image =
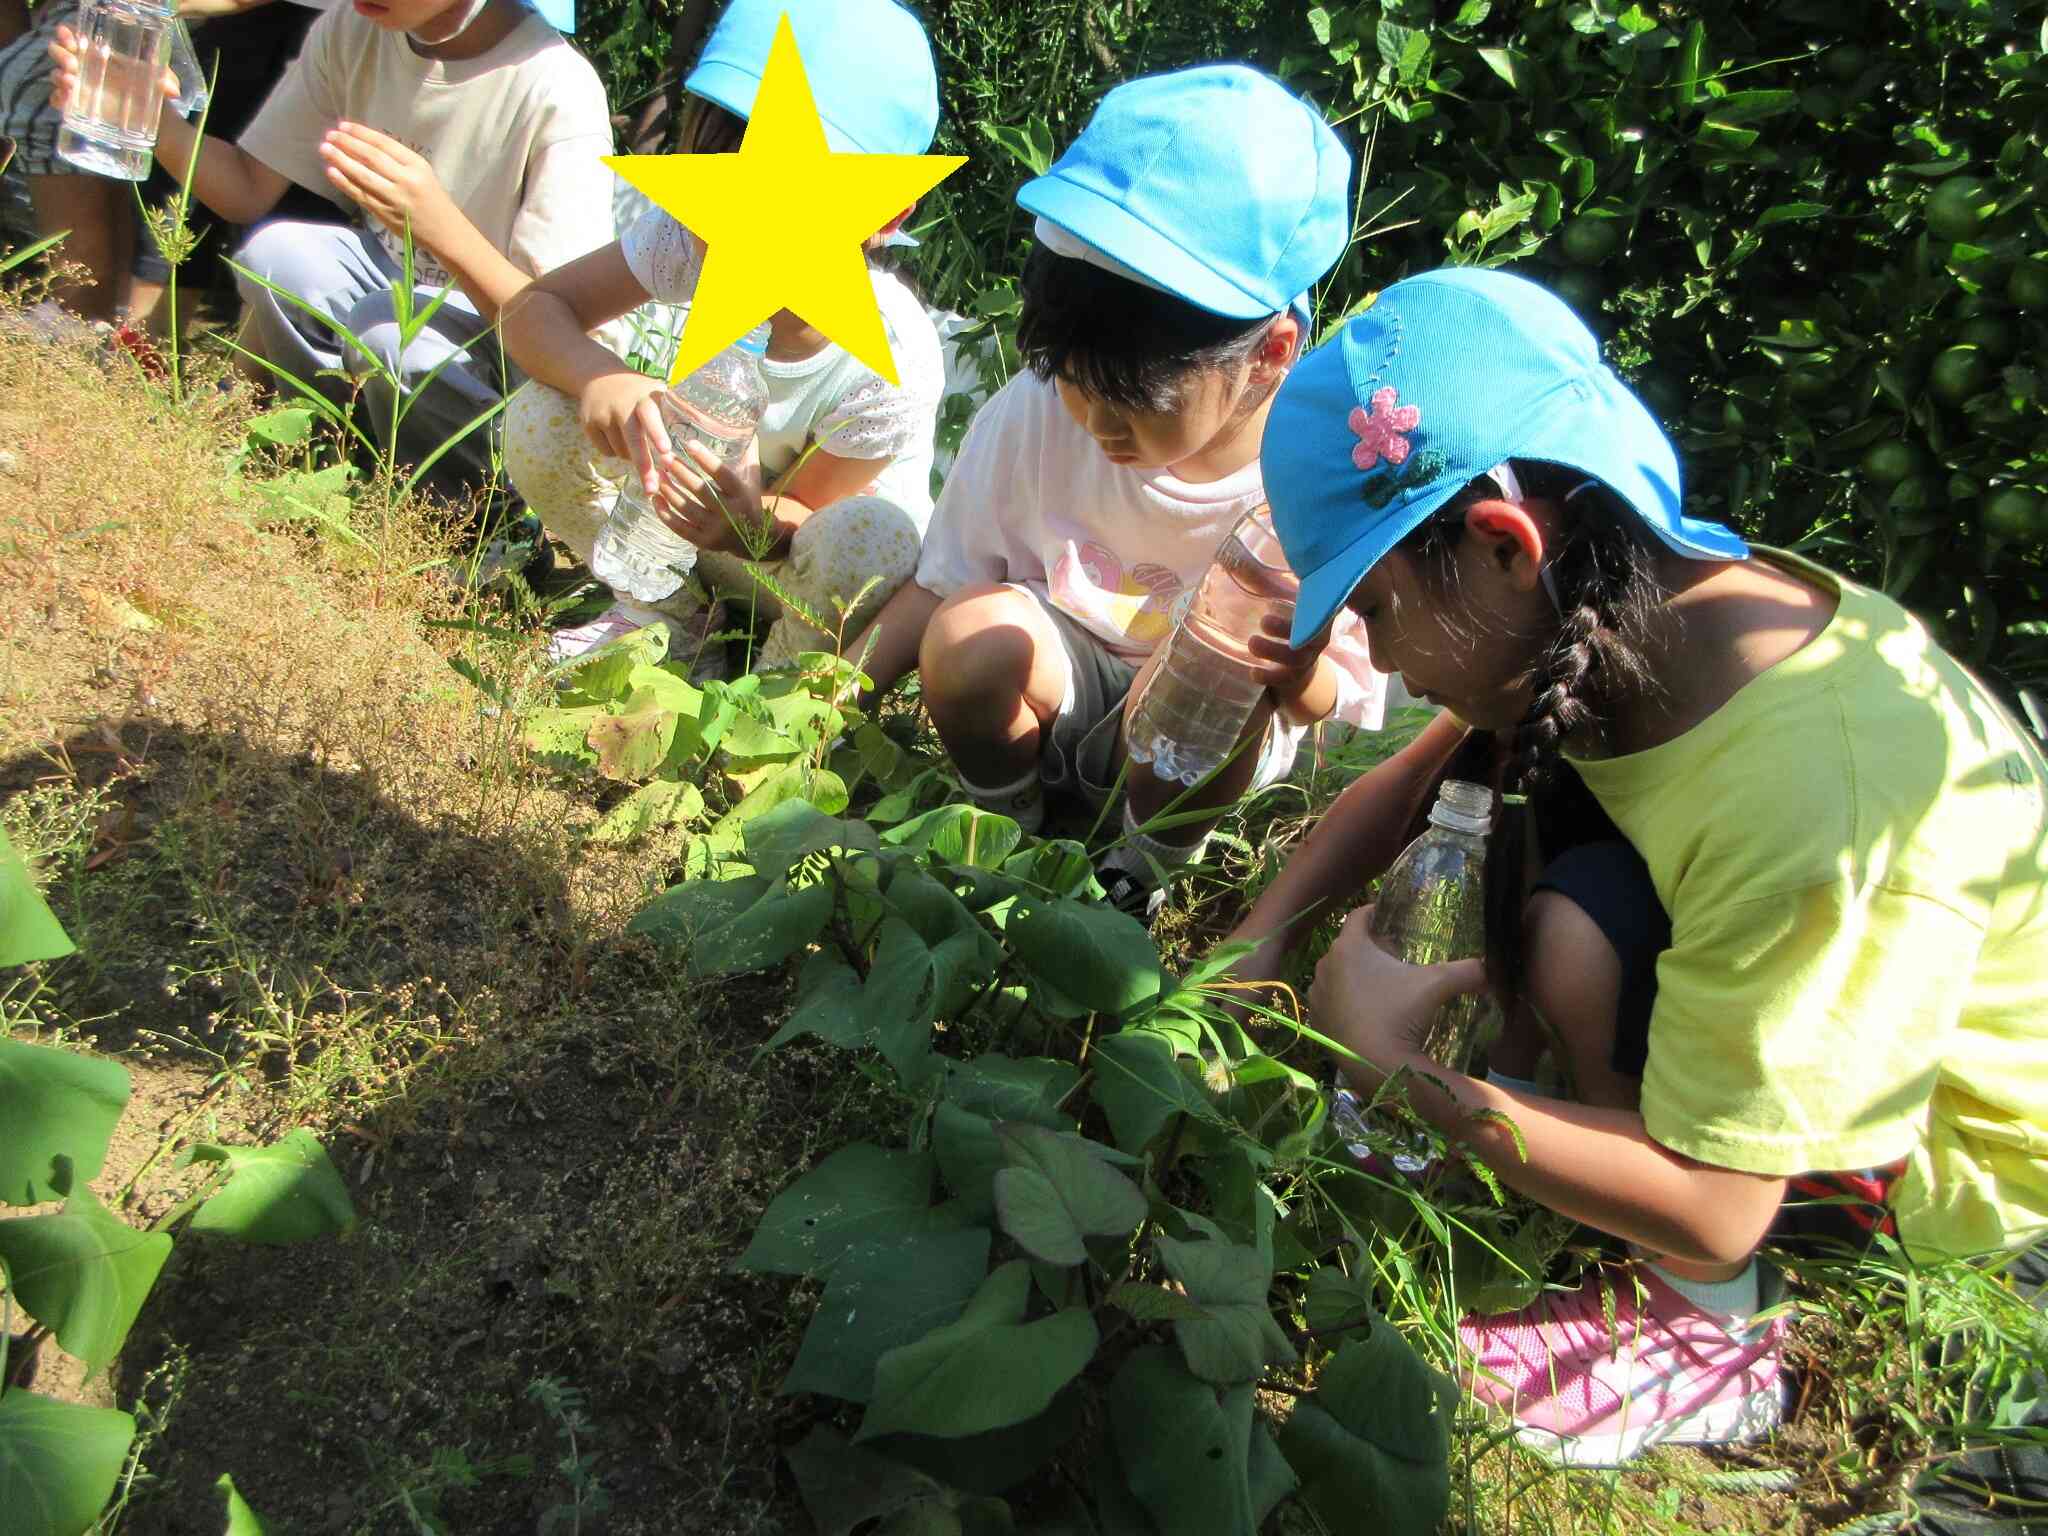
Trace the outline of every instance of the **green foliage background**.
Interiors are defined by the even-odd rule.
[[[1399,276],[1448,261],[1508,264],[1559,289],[1592,323],[1681,444],[1694,508],[1771,543],[1797,546],[1906,600],[1964,656],[2011,687],[2048,685],[2048,613],[2040,570],[2048,525],[2040,353],[2048,337],[2048,63],[2040,9],[2006,0],[1800,0],[1778,5],[1456,0],[1305,6],[1298,0],[1068,0],[1027,8],[1001,0],[930,0],[922,6],[942,67],[942,148],[973,158],[921,211],[920,277],[931,301],[1006,327],[1028,234],[1009,197],[1034,161],[1073,136],[1105,89],[1134,74],[1235,57],[1278,73],[1323,108],[1364,163],[1358,240],[1321,295],[1326,323]],[[669,15],[655,0],[607,0],[589,10],[581,39],[611,72],[615,102],[642,96],[660,70]]]

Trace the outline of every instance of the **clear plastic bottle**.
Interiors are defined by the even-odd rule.
[[[1420,966],[1478,957],[1484,953],[1486,841],[1491,821],[1491,793],[1485,785],[1446,779],[1430,814],[1428,829],[1403,851],[1381,879],[1371,932],[1404,961]],[[1430,1020],[1419,1043],[1429,1058],[1449,1071],[1466,1072],[1476,1052],[1498,1031],[1499,1011],[1484,991],[1451,998]],[[1371,1149],[1363,1143],[1363,1118],[1356,1097],[1341,1089],[1334,1109],[1339,1128],[1361,1156]],[[1419,1174],[1425,1166],[1424,1158],[1397,1153],[1391,1161],[1406,1174]],[[1381,1124],[1381,1132],[1400,1135],[1398,1128]]]
[[[1260,632],[1263,616],[1291,617],[1299,582],[1287,564],[1265,505],[1244,516],[1225,540],[1165,646],[1165,652],[1134,705],[1125,735],[1132,760],[1150,764],[1159,777],[1193,786],[1229,758],[1263,690],[1254,673],[1246,638]]]
[[[85,0],[72,24],[78,40],[79,83],[61,119],[56,153],[67,162],[95,174],[134,181],[148,177],[164,98],[159,80],[166,65],[177,77],[179,90],[169,103],[181,117],[204,105],[208,92],[187,32],[174,7],[151,0]]]
[[[672,388],[654,396],[668,432],[680,454],[682,442],[697,440],[727,464],[737,462],[756,433],[768,402],[767,383],[761,368],[771,330],[765,321]],[[621,596],[645,603],[671,596],[694,565],[697,547],[667,528],[634,474],[628,476],[594,543],[591,573]]]

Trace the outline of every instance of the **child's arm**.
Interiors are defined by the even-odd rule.
[[[166,69],[162,80],[166,103],[160,114],[155,156],[168,175],[182,182],[197,153],[198,165],[191,173],[192,190],[201,202],[233,224],[256,223],[276,205],[289,184],[286,178],[237,146],[209,137],[201,148],[198,130],[178,116],[168,103],[178,86],[174,75]],[[56,67],[51,82],[51,106],[61,112],[77,88],[80,73],[77,55],[78,39],[69,27],[59,26],[48,51]]]
[[[1244,979],[1265,980],[1281,975],[1285,956],[1333,903],[1355,898],[1398,856],[1412,806],[1466,737],[1467,727],[1447,713],[1438,715],[1406,746],[1344,789],[1229,937],[1230,942],[1253,940],[1259,946],[1233,968]]]
[[[632,369],[587,333],[650,301],[651,295],[630,269],[617,240],[530,281],[503,309],[501,335],[505,350],[528,376],[578,400],[585,435],[600,452],[632,462],[649,497],[660,493],[660,465],[673,452],[653,398],[667,382]]]
[[[330,182],[401,238],[409,223],[415,243],[436,257],[486,320],[496,319],[505,305],[530,279],[490,242],[454,202],[425,158],[388,134],[344,120],[326,134],[319,149]]]
[[[1316,1026],[1364,1059],[1345,1061],[1343,1070],[1360,1092],[1372,1094],[1393,1071],[1409,1069],[1404,1085],[1411,1108],[1451,1138],[1463,1142],[1511,1188],[1551,1209],[1663,1256],[1700,1264],[1732,1264],[1746,1258],[1762,1240],[1783,1200],[1787,1179],[1706,1164],[1671,1151],[1650,1138],[1641,1113],[1518,1093],[1438,1067],[1410,1043],[1443,1002],[1486,985],[1482,960],[1427,967],[1407,965],[1385,952],[1370,934],[1371,908],[1354,912],[1317,972],[1309,1003]]]

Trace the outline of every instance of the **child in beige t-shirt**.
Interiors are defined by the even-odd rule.
[[[605,93],[592,67],[523,0],[351,0],[328,11],[237,145],[198,140],[193,127],[166,109],[159,126],[158,158],[178,176],[197,154],[193,191],[233,223],[256,224],[294,182],[367,214],[354,225],[277,221],[257,227],[238,253],[248,344],[276,369],[334,392],[344,371],[364,380],[370,430],[391,437],[393,402],[377,368],[340,333],[352,333],[401,381],[410,399],[391,448],[406,462],[420,462],[487,413],[520,377],[497,346],[494,329],[500,307],[532,278],[612,239],[611,178],[599,162],[613,147]],[[488,434],[472,430],[434,467],[439,488],[459,494],[480,479],[491,458]],[[423,309],[451,283],[448,298],[409,345],[402,345],[394,299],[407,229],[413,242],[415,308]],[[59,30],[57,92],[67,96],[77,79],[74,36]]]

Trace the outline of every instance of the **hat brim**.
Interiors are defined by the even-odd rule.
[[[1404,538],[1448,502],[1462,489],[1462,483],[1444,488],[1441,493],[1420,498],[1397,519],[1371,526],[1350,544],[1301,579],[1295,605],[1289,644],[1298,648],[1328,625],[1363,578]]]
[[[1167,237],[1101,194],[1056,175],[1044,175],[1027,182],[1016,194],[1017,205],[1046,219],[1194,306],[1226,317],[1250,320],[1274,314],[1279,309],[1218,274]]]
[[[721,60],[701,62],[684,81],[684,90],[711,102],[745,121],[749,120],[761,84],[759,76]],[[819,114],[829,149],[836,153],[866,153],[865,148],[840,129],[820,108]]]

